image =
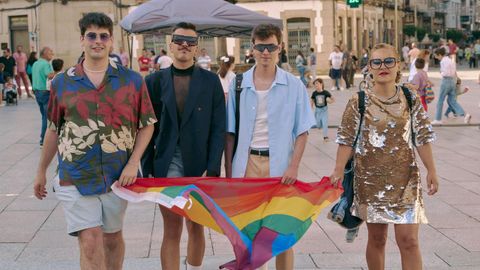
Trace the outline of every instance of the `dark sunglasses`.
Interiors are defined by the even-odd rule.
[[[186,43],[188,47],[195,46],[198,44],[198,37],[189,36],[179,35],[173,35],[172,38],[172,42],[177,45],[182,46]]]
[[[265,48],[266,49],[271,53],[275,51],[279,48],[279,45],[271,44],[254,44],[253,47],[256,50],[260,52],[264,52]]]
[[[97,36],[99,36],[101,42],[107,42],[110,38],[110,34],[106,33],[102,33],[98,34],[94,32],[90,32],[84,35],[89,42],[95,42],[97,40]]]
[[[397,61],[397,59],[393,57],[388,57],[384,59],[371,59],[369,62],[371,68],[375,70],[381,68],[382,64],[384,64],[386,68],[392,68],[396,65]]]

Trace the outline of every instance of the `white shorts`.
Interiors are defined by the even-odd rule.
[[[124,218],[127,206],[127,201],[120,198],[112,192],[96,195],[82,196],[74,185],[66,186],[60,186],[58,176],[56,176],[53,182],[56,197],[61,203],[64,210],[67,226],[67,233],[73,236],[78,236],[78,233],[83,230],[96,227],[101,227],[104,233],[114,233],[122,230]]]

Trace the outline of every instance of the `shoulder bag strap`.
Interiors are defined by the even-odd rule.
[[[403,86],[402,85],[402,90],[406,98],[409,109],[410,121],[411,119],[410,123],[412,142],[414,146],[415,144],[415,135],[413,127],[413,102],[411,93],[409,89]]]
[[[238,142],[239,134],[240,114],[240,96],[243,89],[241,85],[242,83],[243,78],[243,74],[237,74],[235,78],[235,142],[233,148],[233,150],[232,159],[235,154]]]
[[[363,123],[364,114],[365,110],[365,92],[363,91],[358,91],[358,109],[360,116],[359,125],[356,136],[354,142],[353,147],[355,148],[356,145],[361,131],[361,127]]]

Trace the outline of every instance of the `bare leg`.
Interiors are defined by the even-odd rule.
[[[201,266],[203,259],[205,251],[205,241],[204,230],[203,226],[188,220],[186,222],[188,233],[187,259],[188,264],[195,266]]]
[[[104,233],[104,242],[105,262],[107,270],[121,270],[123,265],[124,258],[125,252],[125,245],[121,231],[114,233]]]
[[[161,265],[163,270],[178,270],[180,266],[180,243],[183,226],[183,217],[180,216],[172,212],[168,209],[162,206],[160,206],[161,213],[163,218],[164,226],[163,238],[160,255],[161,259]]]
[[[293,248],[291,248],[280,254],[276,257],[276,269],[281,270],[293,270],[294,262],[294,255]]]
[[[367,264],[369,270],[383,270],[385,265],[385,247],[387,239],[388,229],[388,224],[377,224],[367,223],[368,233],[368,240],[366,254]]]
[[[422,259],[419,247],[418,233],[419,229],[419,224],[399,224],[395,226],[395,233],[396,241],[401,253],[402,269],[407,270],[422,270]]]
[[[100,227],[95,227],[84,230],[80,232],[78,237],[80,249],[80,265],[82,270],[106,270],[105,265],[105,257],[103,245],[103,232]]]

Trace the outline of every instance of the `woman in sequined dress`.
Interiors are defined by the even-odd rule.
[[[354,95],[347,104],[337,136],[338,148],[335,169],[331,176],[333,182],[342,181],[344,167],[351,155],[354,155],[355,166],[353,214],[367,222],[368,238],[366,253],[369,270],[384,269],[385,263],[385,246],[387,238],[388,224],[394,224],[396,241],[401,253],[402,268],[410,270],[422,269],[422,262],[418,240],[419,224],[427,223],[424,208],[420,175],[415,156],[415,149],[427,170],[426,181],[429,195],[435,194],[438,189],[438,182],[430,144],[435,138],[430,122],[418,98],[412,93],[412,113],[401,88],[396,85],[401,76],[399,58],[392,45],[378,44],[373,48],[368,65],[374,81],[373,87],[365,90],[365,110],[363,124],[359,127],[360,116],[358,110],[358,95]],[[360,127],[360,136],[353,152],[353,146],[356,135]],[[412,129],[415,134],[412,139]]]

